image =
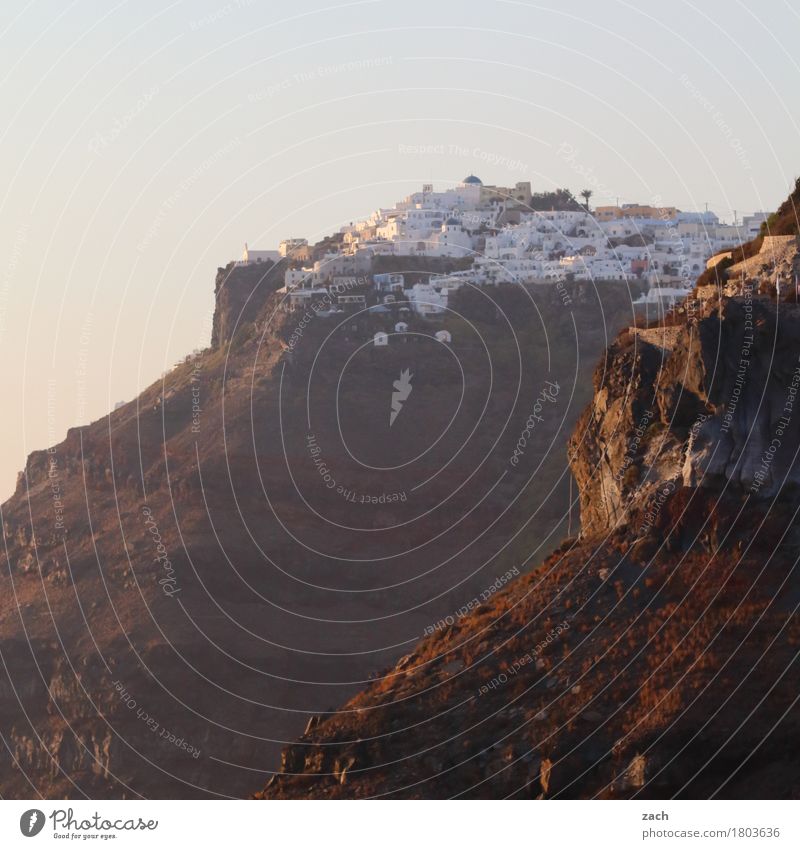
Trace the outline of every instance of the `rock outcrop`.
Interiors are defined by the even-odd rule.
[[[230,343],[238,329],[246,330],[264,309],[265,304],[274,292],[283,285],[283,276],[286,269],[286,261],[281,261],[276,263],[267,262],[250,265],[238,265],[231,263],[224,268],[218,269],[215,285],[215,293],[216,303],[212,328],[212,348],[218,348]]]
[[[795,305],[777,303],[751,286],[740,296],[701,302],[690,299],[684,308],[685,321],[678,325],[622,333],[610,348],[596,376],[595,399],[582,417],[570,444],[572,463],[581,496],[582,533],[592,535],[620,527],[663,489],[710,487],[763,500],[798,490],[800,470],[796,460],[800,442],[800,406],[795,402],[800,380],[800,312]]]

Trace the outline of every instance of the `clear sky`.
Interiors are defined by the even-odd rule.
[[[61,441],[68,427],[101,417],[119,400],[128,400],[184,354],[209,343],[215,269],[250,247],[271,248],[286,236],[319,237],[432,181],[441,189],[473,172],[490,184],[531,180],[535,188],[594,188],[593,202],[661,202],[687,209],[713,208],[722,218],[777,206],[800,171],[798,114],[800,13],[795,0],[680,2],[565,0],[541,3],[492,0],[373,0],[345,3],[299,0],[290,4],[255,0],[73,0],[2,0],[0,7],[0,154],[0,350],[4,406],[0,447],[0,500],[9,495],[28,452]]]

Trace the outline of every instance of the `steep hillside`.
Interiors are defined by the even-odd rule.
[[[409,331],[381,350],[371,344],[376,329],[393,328],[397,312],[312,319],[279,310],[280,267],[229,267],[218,272],[214,344],[145,390],[136,400],[30,457],[13,497],[3,505],[0,628],[0,791],[4,797],[234,796],[250,794],[278,766],[281,747],[301,733],[311,717],[344,702],[411,648],[429,625],[542,558],[562,535],[569,522],[563,459],[566,440],[591,393],[590,369],[614,329],[632,322],[626,286],[511,289],[469,294],[446,321],[453,343],[436,341],[437,325],[410,319]],[[390,425],[394,384],[406,370],[414,387]]]
[[[303,738],[283,751],[282,770],[259,794],[266,798],[328,797],[687,797],[798,798],[800,783],[793,752],[800,741],[800,713],[797,696],[800,588],[798,527],[800,426],[800,306],[775,295],[775,269],[766,265],[736,284],[736,295],[698,294],[659,325],[622,331],[602,358],[594,376],[594,397],[581,416],[569,443],[570,463],[580,497],[581,531],[528,574],[443,624],[335,714],[311,723]],[[800,272],[795,244],[789,270]]]

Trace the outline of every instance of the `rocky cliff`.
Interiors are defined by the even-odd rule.
[[[137,399],[29,458],[13,497],[2,506],[0,641],[0,790],[5,798],[247,796],[278,767],[282,747],[302,732],[310,717],[345,702],[412,647],[426,628],[512,575],[552,548],[567,526],[569,489],[561,461],[567,436],[590,395],[591,365],[608,341],[598,312],[615,328],[630,322],[627,287],[473,293],[445,323],[453,344],[436,341],[433,325],[409,317],[409,332],[379,351],[370,342],[378,327],[393,331],[396,313],[312,319],[278,310],[281,266],[229,267],[218,272],[214,342],[146,389]],[[521,436],[547,380],[562,387],[536,426],[536,441]],[[394,381],[407,369],[414,386],[391,430],[389,421]]]
[[[678,316],[681,324],[623,332],[609,349],[595,377],[595,400],[582,416],[571,442],[573,470],[580,485],[583,532],[591,535],[626,524],[666,487],[671,491],[702,486],[756,499],[792,496],[800,483],[796,454],[800,439],[800,415],[795,402],[800,380],[800,312],[791,304],[777,305],[771,297],[757,294],[756,281],[748,282],[742,295],[702,302],[691,298]]]
[[[606,350],[594,374],[594,395],[577,422],[567,449],[581,507],[581,529],[531,573],[444,619],[400,661],[384,669],[375,682],[337,711],[312,721],[300,741],[284,749],[281,771],[261,791],[262,798],[334,797],[641,798],[798,798],[800,783],[790,752],[800,739],[800,714],[797,708],[800,585],[797,523],[800,437],[800,310],[793,292],[776,285],[775,267],[755,263],[742,279],[725,279],[723,268],[711,291],[699,292],[658,324],[624,329]],[[780,217],[787,230],[796,225],[784,207]],[[797,250],[785,260],[797,269]]]
[[[226,267],[218,269],[215,284],[215,310],[213,319],[211,344],[214,349],[229,343],[238,329],[242,328],[244,334],[263,309],[267,297],[283,285],[283,277],[287,263],[283,260],[276,263],[262,263],[246,266],[229,263]]]

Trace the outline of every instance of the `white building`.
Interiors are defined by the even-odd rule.
[[[337,298],[337,304],[341,307],[347,307],[351,309],[360,310],[366,307],[366,295],[359,295],[349,294],[347,295],[339,295]]]
[[[359,286],[360,285],[358,277],[347,275],[349,276],[334,276],[330,286],[331,290],[340,293],[345,293]]]
[[[308,242],[307,239],[301,238],[290,238],[282,240],[279,244],[278,252],[281,257],[287,257],[308,246]]]
[[[284,275],[284,285],[289,290],[300,288],[307,288],[312,286],[318,282],[318,276],[313,269],[305,268],[299,269],[287,269]]]
[[[428,283],[417,283],[406,293],[412,310],[422,317],[430,317],[442,314],[446,311],[448,300],[448,289],[438,290]]]
[[[766,222],[771,213],[763,212],[756,212],[748,216],[743,216],[741,229],[744,242],[752,239],[759,235],[760,230],[762,223]]]
[[[640,296],[637,300],[632,303],[635,305],[651,305],[669,308],[682,301],[686,298],[688,293],[686,289],[673,287],[651,287],[648,291]]]
[[[471,253],[473,245],[472,238],[462,225],[460,220],[454,217],[450,217],[441,224],[439,233],[431,238],[431,253],[440,256],[462,257]]]
[[[373,276],[373,280],[376,290],[383,293],[402,292],[404,285],[404,278],[403,274],[395,273],[380,273]]]
[[[248,244],[245,243],[241,261],[239,262],[246,265],[265,262],[278,262],[281,258],[279,251],[273,250],[259,250],[249,249]]]
[[[319,303],[323,307],[330,307],[330,296],[326,288],[309,288],[307,289],[298,289],[287,293],[284,303],[291,309],[305,308],[315,302]]]

